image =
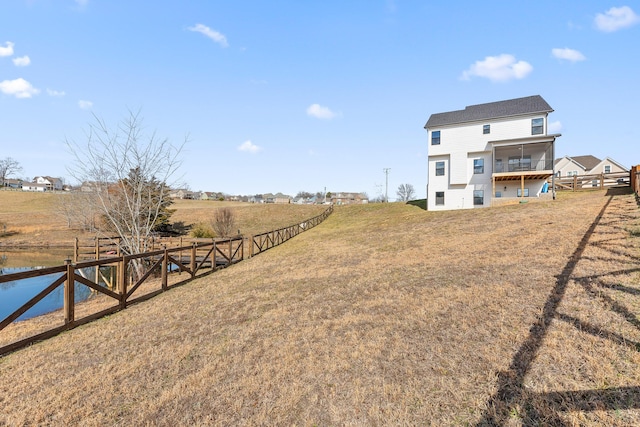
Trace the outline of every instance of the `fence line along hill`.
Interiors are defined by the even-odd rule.
[[[140,425],[640,425],[640,328],[636,319],[640,313],[640,212],[633,195],[610,190],[559,194],[559,200],[466,211],[428,212],[404,204],[378,204],[338,208],[321,226],[267,252],[135,306],[0,359],[0,425],[49,424]]]

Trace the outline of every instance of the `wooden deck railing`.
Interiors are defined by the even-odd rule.
[[[5,318],[0,320],[0,356],[104,316],[126,308],[130,304],[146,300],[160,293],[241,261],[245,258],[245,241],[249,244],[249,258],[280,244],[300,233],[316,226],[329,216],[333,210],[332,206],[319,215],[291,226],[249,237],[239,236],[226,239],[213,239],[194,241],[187,245],[171,247],[165,246],[161,249],[133,255],[121,255],[118,250],[116,255],[105,256],[106,252],[97,239],[93,260],[79,261],[77,250],[74,257],[76,262],[68,260],[65,265],[5,275],[0,275],[0,284],[40,277],[49,277],[50,283],[40,292]],[[57,325],[47,325],[43,331],[22,336],[7,343],[1,333],[17,325],[16,320],[53,292],[63,286],[63,305],[61,322]],[[76,309],[83,304],[75,301],[76,287],[84,285],[102,299],[93,312],[76,315]],[[96,272],[87,275],[87,270]],[[106,268],[110,274],[103,274]]]

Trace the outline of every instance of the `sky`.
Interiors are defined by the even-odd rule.
[[[427,179],[427,135],[424,126],[430,114],[462,109],[466,106],[540,94],[555,111],[549,115],[549,132],[563,134],[557,141],[556,155],[609,157],[627,167],[640,163],[638,116],[640,93],[640,2],[583,1],[559,2],[374,0],[274,1],[158,0],[151,2],[124,0],[3,0],[0,4],[0,159],[11,157],[22,165],[20,177],[55,176],[74,184],[68,169],[74,164],[65,140],[82,144],[89,126],[98,118],[113,128],[133,111],[139,111],[147,133],[168,138],[176,147],[185,142],[180,156],[182,163],[175,180],[193,190],[245,195],[282,192],[293,196],[300,191],[366,192],[371,199],[386,194],[394,201],[399,184],[412,184],[418,198],[425,198]]]

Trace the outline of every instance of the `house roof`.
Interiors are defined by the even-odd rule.
[[[484,120],[528,114],[545,113],[554,111],[545,100],[539,95],[532,96],[488,103],[468,106],[461,110],[432,114],[426,123],[425,128],[431,128],[446,125]]]
[[[558,165],[559,162],[564,159],[567,159],[572,162],[581,167],[586,171],[588,171],[592,169],[599,164],[601,160],[591,155],[586,155],[582,156],[565,156],[562,158],[554,160],[554,165]]]

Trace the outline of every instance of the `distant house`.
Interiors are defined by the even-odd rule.
[[[18,179],[5,179],[4,182],[4,187],[5,187],[13,189],[21,189],[23,184],[23,181]]]
[[[169,194],[169,197],[176,199],[193,199],[193,197],[194,193],[188,190],[184,189],[179,189],[175,190],[171,190]]]
[[[556,138],[561,135],[548,133],[548,115],[554,111],[540,95],[468,106],[461,110],[432,114],[425,125],[428,141],[428,173],[427,210],[471,209],[491,206],[496,199],[505,198],[538,197],[548,189],[547,179],[554,175],[554,147]]]
[[[331,194],[330,200],[332,204],[339,205],[359,204],[363,204],[368,203],[368,199],[363,193],[347,192],[337,192]]]
[[[44,185],[45,189],[44,191],[63,191],[63,183],[62,179],[48,176],[37,176],[33,179],[33,183],[40,185]]]
[[[46,184],[41,184],[33,182],[25,183],[23,181],[22,189],[23,191],[27,191],[42,192],[49,191],[48,189],[48,185]]]
[[[253,195],[255,196],[250,196],[248,199],[249,203],[264,203],[264,199],[262,195]]]
[[[267,193],[262,195],[264,203],[287,204],[291,203],[291,197],[287,195],[285,195],[281,193],[274,194],[270,193]]]
[[[608,157],[603,160],[591,155],[585,155],[581,156],[565,156],[555,161],[556,178],[587,175],[629,172],[627,168],[618,162]]]

